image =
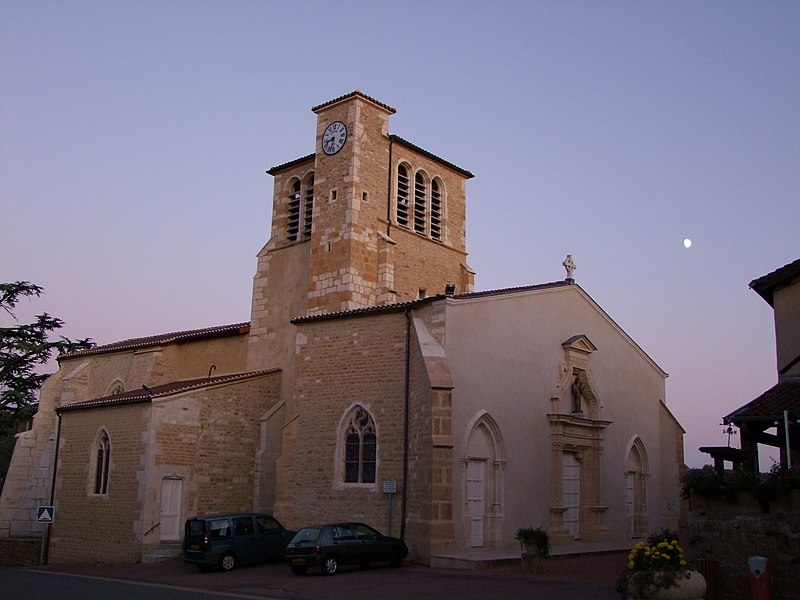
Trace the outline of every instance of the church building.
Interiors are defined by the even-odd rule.
[[[32,430],[19,434],[0,504],[0,538],[37,536],[36,506],[56,507],[47,547],[49,562],[133,562],[181,542],[183,521],[189,516],[227,511],[270,511],[289,529],[337,519],[364,521],[406,540],[412,561],[427,564],[477,549],[500,552],[519,549],[514,535],[520,527],[546,527],[554,545],[605,548],[610,543],[623,547],[661,528],[677,529],[684,431],[666,406],[665,373],[572,278],[574,264],[568,256],[565,280],[490,291],[475,291],[475,275],[467,262],[466,187],[472,173],[388,131],[392,107],[357,91],[311,108],[317,119],[314,153],[268,169],[274,181],[270,238],[257,256],[250,321],[126,340],[58,357],[60,368],[43,386]]]

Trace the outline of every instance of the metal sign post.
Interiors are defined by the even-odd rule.
[[[396,481],[391,480],[387,480],[383,482],[383,492],[388,495],[388,535],[392,537],[392,498],[394,493],[396,493]]]
[[[40,552],[40,564],[45,564],[45,555],[48,539],[50,526],[54,520],[54,506],[37,506],[37,522],[47,525],[42,528],[42,536]]]

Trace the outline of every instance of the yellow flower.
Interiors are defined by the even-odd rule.
[[[632,560],[631,559],[628,563],[628,568],[629,570],[633,570],[634,568],[634,561]]]
[[[686,566],[687,564],[688,563],[684,560],[681,560],[680,562],[680,566]]]

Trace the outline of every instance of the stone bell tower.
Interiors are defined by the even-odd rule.
[[[371,307],[445,293],[472,292],[475,275],[466,263],[466,181],[474,175],[389,132],[389,117],[396,112],[393,108],[357,91],[311,108],[318,117],[314,153],[269,169],[274,185],[271,238],[258,255],[258,267],[254,280],[248,369],[281,367],[287,375],[294,347],[292,318]]]

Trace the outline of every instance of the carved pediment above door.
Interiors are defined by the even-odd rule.
[[[596,351],[597,348],[586,335],[581,334],[572,337],[562,343],[562,347],[564,348],[567,360],[574,358],[583,357],[583,360],[588,361],[588,355]]]

